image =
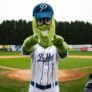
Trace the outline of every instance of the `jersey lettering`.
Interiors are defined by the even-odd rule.
[[[38,54],[38,58],[37,62],[46,62],[53,61],[54,55],[53,53],[51,56],[51,53],[47,53],[45,57],[44,53],[40,53]]]

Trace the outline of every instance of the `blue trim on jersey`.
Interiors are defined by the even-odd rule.
[[[52,84],[49,84],[44,86],[34,82],[35,81],[31,81],[31,85],[35,87],[43,90],[48,89],[52,87],[53,87]],[[56,87],[58,84],[57,80],[56,82],[53,83],[53,86],[55,84]]]

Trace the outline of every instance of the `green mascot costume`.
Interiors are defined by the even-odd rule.
[[[27,55],[30,55],[32,59],[31,76],[30,86],[29,87],[29,91],[27,92],[59,92],[58,77],[58,60],[61,56],[61,58],[65,58],[67,55],[67,45],[63,38],[63,37],[60,36],[55,34],[55,25],[54,12],[52,8],[49,4],[45,3],[40,3],[34,7],[33,14],[33,19],[32,23],[33,31],[34,34],[31,36],[27,37],[24,41],[22,48],[23,49],[23,53]]]

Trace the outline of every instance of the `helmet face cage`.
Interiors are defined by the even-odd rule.
[[[52,20],[48,18],[42,18],[37,20],[36,21],[37,25],[39,26],[44,24],[49,25],[52,23]]]

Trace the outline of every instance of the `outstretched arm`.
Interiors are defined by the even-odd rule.
[[[58,35],[54,35],[53,43],[56,47],[61,58],[65,58],[67,56],[68,48],[68,47],[65,41],[64,41],[63,37],[62,37]]]
[[[30,36],[25,39],[23,44],[22,47],[23,54],[28,55],[33,51],[34,46],[38,41],[38,36],[37,35],[34,35]]]

